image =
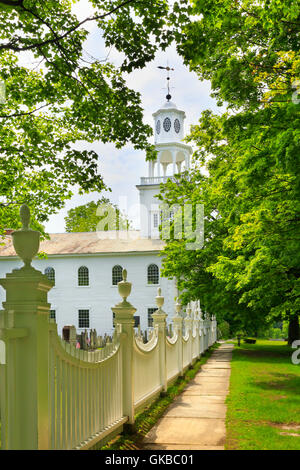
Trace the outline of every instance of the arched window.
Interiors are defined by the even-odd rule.
[[[163,127],[166,132],[169,132],[171,128],[171,121],[169,117],[166,117],[163,122]]]
[[[52,281],[54,284],[55,286],[55,272],[54,268],[50,267],[47,267],[44,272],[44,273],[50,281]]]
[[[123,269],[122,266],[118,265],[115,265],[112,269],[112,285],[117,285],[118,283],[118,282],[122,281],[122,273]]]
[[[159,284],[159,269],[157,265],[156,264],[152,264],[148,266],[147,274],[147,278],[148,284]]]
[[[174,128],[176,133],[179,133],[180,131],[180,121],[176,118],[174,121]]]
[[[85,266],[81,266],[78,270],[78,286],[88,286],[89,284],[89,271],[87,267]]]

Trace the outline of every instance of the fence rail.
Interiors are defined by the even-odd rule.
[[[166,314],[163,310],[164,299],[159,288],[156,299],[157,309],[152,315],[154,327],[146,344],[134,330],[134,314],[136,310],[127,300],[131,290],[131,283],[126,281],[127,273],[123,270],[123,280],[117,285],[122,301],[111,308],[115,315],[115,330],[112,342],[100,350],[90,351],[79,349],[59,338],[56,324],[49,321],[50,304],[46,300],[52,284],[47,277],[31,266],[31,261],[39,246],[35,239],[38,233],[28,229],[23,219],[23,229],[14,233],[14,243],[16,251],[26,264],[8,274],[0,283],[6,290],[6,300],[3,304],[4,310],[0,311],[0,387],[1,449],[85,449],[93,446],[124,426],[133,426],[135,413],[141,407],[159,393],[166,390],[169,383],[184,372],[196,359],[216,341],[216,318],[202,317],[199,301],[191,302],[186,309],[186,316],[183,320],[181,305],[177,298],[172,326],[172,338],[167,335]]]

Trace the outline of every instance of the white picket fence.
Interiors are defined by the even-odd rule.
[[[4,338],[1,365],[1,449],[88,449],[122,427],[126,423],[133,425],[135,413],[163,391],[207,350],[216,340],[216,319],[202,318],[200,307],[198,301],[188,306],[186,318],[182,319],[180,303],[176,304],[176,314],[173,319],[173,337],[167,337],[166,316],[160,305],[153,315],[154,327],[146,344],[138,333],[135,333],[133,316],[135,309],[125,300],[113,309],[116,314],[116,327],[112,342],[102,349],[90,352],[79,349],[61,339],[57,332],[57,325],[51,321],[45,322],[43,326],[47,329],[48,341],[35,350],[37,354],[42,355],[46,345],[48,353],[44,364],[40,363],[39,367],[46,368],[49,373],[40,377],[37,370],[38,387],[44,388],[44,394],[37,393],[32,382],[28,388],[28,394],[17,387],[21,380],[18,376],[21,372],[17,358],[22,356],[27,359],[28,367],[38,359],[31,354],[29,363],[24,341],[35,341],[28,333],[17,331],[13,335],[13,329],[2,327],[7,323],[9,312],[5,310],[0,312],[1,322],[0,336]],[[21,410],[22,406],[31,411],[25,417]],[[32,428],[31,438],[26,432],[27,427]],[[185,336],[181,336],[183,324],[185,325]],[[39,383],[42,377],[47,381],[43,384]],[[159,305],[163,300],[163,296],[159,295]],[[123,280],[120,284],[130,284]],[[35,395],[37,402],[31,401]],[[43,415],[39,422],[39,414]],[[49,403],[43,404],[43,399]]]
[[[172,337],[167,336],[166,315],[162,308],[164,299],[159,288],[156,299],[157,309],[153,314],[153,329],[146,345],[134,328],[134,314],[136,310],[127,300],[131,290],[131,283],[126,280],[127,272],[123,271],[123,280],[118,285],[119,293],[123,300],[112,308],[115,315],[115,330],[112,343],[97,351],[83,351],[59,338],[56,324],[49,320],[50,305],[47,301],[47,296],[52,284],[45,275],[31,267],[27,254],[25,266],[8,274],[0,283],[6,290],[6,300],[3,304],[4,310],[0,311],[0,381],[1,449],[88,449],[126,427],[133,428],[136,413],[161,393],[216,341],[217,325],[215,317],[203,319],[199,301],[192,302],[187,306],[185,319],[178,299],[175,308],[175,314],[173,318]],[[29,239],[33,234],[27,233]]]

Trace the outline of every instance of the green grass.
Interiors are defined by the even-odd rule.
[[[197,361],[195,363],[191,369],[188,369],[182,378],[178,378],[176,382],[171,386],[168,389],[165,396],[160,397],[141,412],[135,416],[135,421],[136,433],[132,435],[126,434],[121,434],[104,446],[103,445],[102,450],[140,450],[143,446],[143,438],[156,423],[176,397],[181,393],[189,382],[194,378],[196,374],[211,355],[214,350],[220,346],[220,344],[216,343]]]
[[[242,342],[240,347],[235,347],[233,354],[230,384],[230,391],[226,401],[227,405],[227,412],[226,423],[227,431],[225,448],[229,450],[300,450],[300,365],[294,365],[291,361],[291,356],[294,351],[286,343],[264,340],[258,340],[256,344],[246,344]]]

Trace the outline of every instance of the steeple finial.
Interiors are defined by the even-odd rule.
[[[159,69],[163,69],[167,71],[167,88],[168,92],[166,96],[167,101],[169,102],[171,98],[170,91],[170,87],[169,83],[170,79],[169,73],[170,71],[174,71],[174,68],[169,67],[168,62],[166,67],[160,66],[158,66]]]

